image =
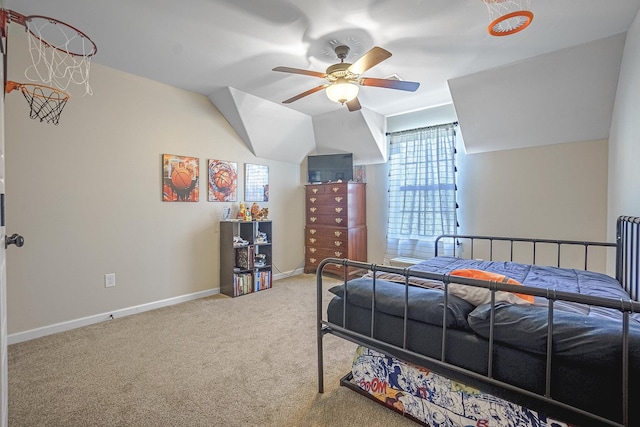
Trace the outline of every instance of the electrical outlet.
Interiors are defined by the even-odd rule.
[[[105,287],[115,287],[116,283],[115,278],[115,273],[108,273],[110,274],[105,274],[104,283],[105,281]]]

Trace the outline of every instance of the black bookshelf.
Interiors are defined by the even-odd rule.
[[[271,288],[272,284],[272,223],[269,219],[264,221],[220,221],[220,292],[225,295],[235,297]]]

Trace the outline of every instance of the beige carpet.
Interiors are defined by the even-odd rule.
[[[63,333],[9,346],[9,426],[269,426],[416,426],[411,421],[338,384],[339,379],[349,370],[355,345],[333,336],[325,336],[325,394],[317,393],[317,350],[315,326],[315,275],[300,275],[274,282],[273,289],[236,298],[212,297],[113,320]],[[324,304],[330,299],[330,294],[324,291]]]

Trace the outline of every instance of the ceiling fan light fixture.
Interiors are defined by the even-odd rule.
[[[359,87],[357,84],[349,82],[343,79],[339,79],[339,80],[332,84],[326,88],[326,93],[329,99],[335,102],[343,104],[352,100],[357,97],[359,91]]]
[[[415,82],[405,81],[396,75],[391,78],[368,78],[362,76],[365,72],[381,62],[391,57],[391,53],[385,49],[375,46],[368,51],[352,64],[344,62],[349,50],[349,46],[341,45],[335,48],[335,52],[341,62],[329,66],[324,73],[302,69],[280,66],[273,69],[275,71],[305,75],[325,79],[326,83],[315,87],[281,102],[288,104],[324,89],[329,99],[340,104],[346,104],[349,111],[356,111],[362,109],[357,97],[360,86],[369,86],[415,92],[421,84]]]

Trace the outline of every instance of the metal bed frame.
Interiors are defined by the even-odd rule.
[[[328,333],[402,360],[410,360],[436,372],[441,371],[448,372],[448,376],[462,381],[469,380],[508,392],[510,396],[524,398],[542,408],[552,408],[565,417],[565,422],[629,427],[629,391],[629,325],[631,313],[640,313],[639,291],[640,273],[640,217],[620,216],[617,221],[617,234],[616,243],[561,240],[514,238],[486,236],[460,235],[440,236],[437,241],[443,238],[469,239],[473,242],[477,240],[490,241],[490,258],[493,258],[493,241],[509,241],[513,261],[513,242],[527,242],[533,244],[534,263],[537,244],[553,244],[557,246],[557,267],[561,266],[560,250],[565,245],[584,246],[585,271],[587,266],[588,250],[592,247],[616,247],[615,277],[633,298],[629,300],[618,300],[524,286],[514,286],[506,284],[425,272],[328,257],[320,263],[317,272],[317,337],[318,359],[318,392],[324,393],[323,338]],[[511,291],[546,298],[548,302],[548,338],[553,334],[553,310],[555,301],[567,301],[619,310],[622,314],[621,338],[622,342],[622,406],[621,423],[560,402],[551,396],[552,339],[547,339],[545,394],[539,394],[493,378],[493,357],[488,358],[487,376],[451,364],[446,361],[447,310],[444,310],[442,332],[442,352],[439,359],[422,355],[407,349],[408,296],[409,276],[444,282],[444,306],[448,306],[448,284],[453,282],[465,285],[487,288],[491,291],[491,319],[489,339],[489,356],[493,355],[494,338],[493,327],[496,291]],[[330,263],[373,272],[372,285],[375,292],[376,272],[396,273],[405,276],[405,294],[403,346],[396,346],[373,338],[375,316],[371,315],[371,327],[369,336],[360,334],[324,319],[322,300],[323,288],[323,267]],[[343,307],[342,319],[347,319],[347,303]],[[375,298],[372,298],[372,315],[375,310]],[[343,278],[345,285],[350,278],[345,274]],[[349,387],[357,391],[355,386]]]

